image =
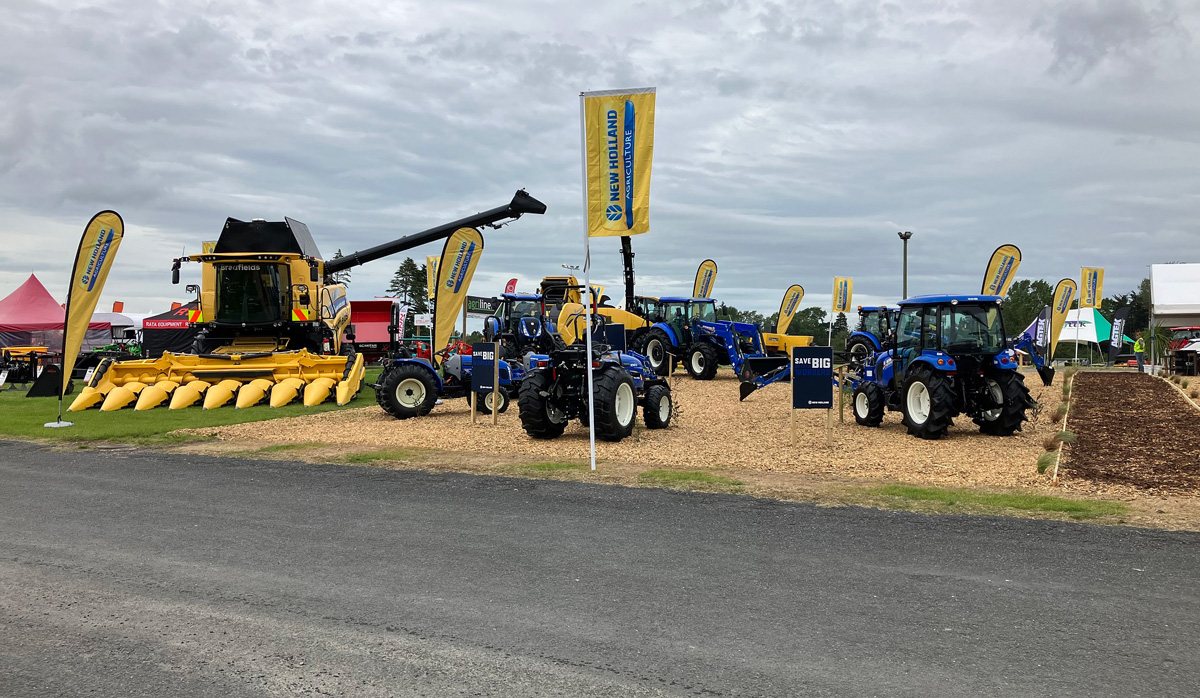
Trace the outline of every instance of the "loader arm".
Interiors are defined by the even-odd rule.
[[[1049,364],[1046,358],[1042,357],[1033,336],[1028,332],[1021,335],[1014,344],[1013,348],[1027,353],[1031,358],[1037,371],[1045,386],[1051,386],[1056,371]]]

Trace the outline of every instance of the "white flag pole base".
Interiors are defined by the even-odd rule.
[[[70,427],[74,425],[74,422],[60,421],[53,422],[44,423],[44,427],[51,428],[55,428]]]

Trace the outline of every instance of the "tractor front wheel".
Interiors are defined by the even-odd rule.
[[[954,412],[954,395],[948,378],[941,373],[927,366],[919,365],[912,368],[904,383],[902,396],[903,420],[909,434],[924,439],[933,440],[940,439],[952,423]]]
[[[529,436],[538,439],[553,439],[561,436],[567,425],[567,416],[551,402],[548,393],[552,385],[552,380],[548,372],[539,370],[531,372],[521,381],[518,404],[520,420],[523,428]]]
[[[672,400],[669,386],[662,384],[657,384],[647,388],[643,401],[643,420],[648,429],[661,429],[669,426],[672,414]]]
[[[490,414],[492,410],[493,404],[497,399],[497,395],[499,400],[496,411],[503,414],[508,409],[510,400],[508,394],[502,390],[491,392],[483,392],[477,393],[476,403],[477,409]]]
[[[987,372],[983,379],[993,401],[1001,406],[983,412],[972,420],[980,427],[980,433],[997,436],[1009,436],[1022,429],[1022,422],[1026,421],[1026,410],[1032,402],[1028,388],[1024,384],[1024,377],[1016,370]]]
[[[401,364],[387,372],[376,388],[377,401],[385,412],[397,419],[407,419],[428,414],[437,403],[437,386],[430,369],[418,364]]]
[[[719,355],[715,346],[706,342],[694,344],[687,356],[686,367],[689,374],[696,380],[710,380],[714,378],[718,367]]]
[[[634,380],[623,368],[612,367],[602,371],[594,380],[594,421],[593,428],[600,439],[613,442],[620,441],[632,433],[637,411],[637,401]]]
[[[672,346],[670,339],[666,332],[660,328],[652,328],[638,339],[638,343],[634,346],[634,351],[646,357],[648,365],[656,375],[666,375],[669,369],[670,354],[669,350]]]
[[[881,424],[885,411],[885,403],[882,389],[877,384],[870,382],[863,382],[855,391],[853,397],[853,410],[856,422],[861,425],[871,427],[877,427]]]

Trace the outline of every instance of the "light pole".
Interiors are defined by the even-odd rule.
[[[907,284],[908,268],[908,242],[913,234],[911,231],[898,232],[899,237],[903,242],[903,283],[902,300],[908,298]]]

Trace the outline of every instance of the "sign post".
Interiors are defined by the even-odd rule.
[[[791,356],[792,390],[793,443],[795,443],[794,428],[795,411],[802,409],[825,409],[827,446],[832,448],[833,366],[833,352],[832,347],[807,346],[809,347],[793,347]]]
[[[471,387],[473,401],[477,401],[478,396],[492,394],[492,424],[496,424],[499,399],[499,363],[496,359],[498,344],[491,342],[472,343],[472,358]],[[472,410],[473,418],[477,404]]]

